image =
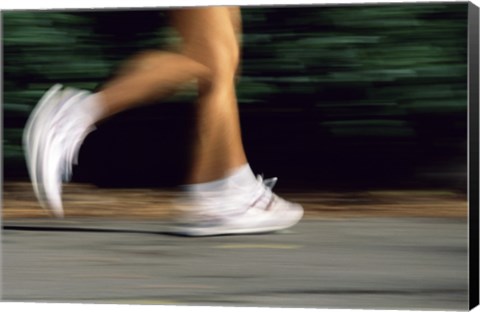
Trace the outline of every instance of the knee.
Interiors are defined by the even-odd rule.
[[[236,38],[233,37],[228,40],[216,43],[214,48],[212,60],[213,63],[211,67],[212,71],[220,71],[224,70],[230,73],[235,73],[239,65],[240,53],[239,47]]]
[[[209,68],[213,78],[224,78],[229,76],[234,77],[238,68],[240,60],[240,51],[238,43],[235,37],[234,36],[226,38],[209,38],[203,41],[199,44],[192,47],[187,44],[184,49],[183,52],[186,56],[191,58]]]

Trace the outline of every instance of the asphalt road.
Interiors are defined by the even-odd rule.
[[[170,236],[161,233],[163,225],[161,221],[90,219],[73,218],[64,220],[32,219],[16,219],[4,220],[3,243],[3,300],[10,301],[199,305],[335,308],[467,310],[468,280],[467,220],[463,218],[385,218],[306,219],[291,230],[276,234],[190,238]]]

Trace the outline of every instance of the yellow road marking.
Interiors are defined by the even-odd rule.
[[[116,304],[129,304],[148,305],[177,305],[181,304],[180,302],[176,301],[156,299],[119,299],[115,300],[110,300],[106,301],[107,303]]]
[[[302,247],[301,245],[285,244],[224,244],[220,245],[214,246],[214,248],[221,249],[297,249]]]

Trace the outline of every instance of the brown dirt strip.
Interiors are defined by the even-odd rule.
[[[358,192],[326,192],[322,191],[288,192],[282,192],[278,194],[289,200],[301,203],[305,207],[305,217],[324,218],[379,217],[437,217],[468,218],[468,205],[466,194],[445,190],[373,190]],[[64,188],[64,206],[66,218],[73,217],[93,217],[131,219],[162,219],[168,216],[172,211],[172,201],[179,195],[178,191],[172,190],[142,189],[105,189],[83,184],[67,184]],[[35,198],[31,185],[26,182],[3,182],[2,211],[4,220],[20,218],[50,218],[49,214],[40,207]]]

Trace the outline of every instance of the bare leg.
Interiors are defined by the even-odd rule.
[[[167,96],[180,86],[190,81],[208,81],[210,74],[210,70],[205,66],[182,54],[159,51],[148,51],[143,52],[129,60],[123,67],[119,76],[105,85],[99,94],[103,108],[104,113],[102,117],[107,117],[122,111],[142,104],[146,102],[156,100]]]
[[[210,181],[224,177],[233,170],[247,163],[242,143],[235,88],[235,76],[239,61],[239,39],[241,24],[240,10],[236,7],[209,7],[175,10],[171,12],[172,24],[179,32],[183,42],[179,53],[154,51],[143,52],[126,63],[124,73],[106,85],[99,95],[104,110],[103,118],[129,108],[140,105],[145,102],[164,97],[181,85],[193,80],[198,83],[199,95],[197,106],[196,137],[195,136],[191,167],[191,171],[186,183],[197,183]]]
[[[185,55],[208,67],[211,72],[211,81],[199,83],[199,97],[197,105],[197,116],[196,135],[190,175],[187,183],[198,183],[210,181],[225,177],[230,172],[247,163],[242,141],[235,88],[235,77],[239,61],[239,49],[240,13],[238,8],[218,7],[202,8],[178,10],[173,13],[173,24],[179,31],[184,41],[183,51]]]

